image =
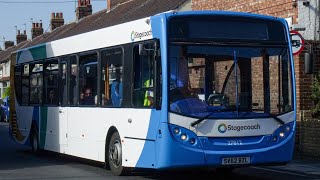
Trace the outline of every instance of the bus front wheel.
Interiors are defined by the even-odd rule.
[[[119,175],[117,176],[125,175],[129,174],[129,173],[128,169],[122,166],[122,146],[120,137],[118,132],[114,132],[109,142],[108,158],[108,162],[111,170],[114,175]]]

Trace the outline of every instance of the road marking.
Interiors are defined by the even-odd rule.
[[[309,177],[311,176],[300,174],[294,173],[286,171],[275,170],[273,169],[258,167],[250,167],[253,168],[263,170],[275,172],[280,173],[293,175],[298,176],[305,177]]]

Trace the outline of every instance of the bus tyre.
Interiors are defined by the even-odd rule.
[[[122,166],[122,146],[120,137],[118,132],[114,132],[109,142],[108,159],[109,166],[113,174],[118,176],[125,175],[129,174],[129,173],[128,169]]]
[[[35,153],[39,152],[39,145],[38,134],[36,130],[33,130],[31,134],[31,144],[32,152]]]

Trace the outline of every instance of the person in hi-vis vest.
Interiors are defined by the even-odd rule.
[[[144,106],[147,107],[152,107],[153,105],[153,90],[149,89],[147,91],[146,89],[144,100]],[[147,88],[153,87],[153,83],[152,80],[149,79],[144,82],[144,87]]]

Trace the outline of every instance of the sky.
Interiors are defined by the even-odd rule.
[[[76,0],[0,0],[0,47],[4,50],[4,41],[14,41],[16,45],[16,29],[20,30],[21,34],[25,29],[29,40],[31,37],[31,32],[32,22],[39,22],[42,20],[44,32],[50,32],[50,21],[52,12],[62,12],[64,18],[65,24],[72,22],[76,20],[75,8],[76,8]],[[92,8],[94,13],[102,10],[106,8],[107,4],[107,0],[91,0]]]

